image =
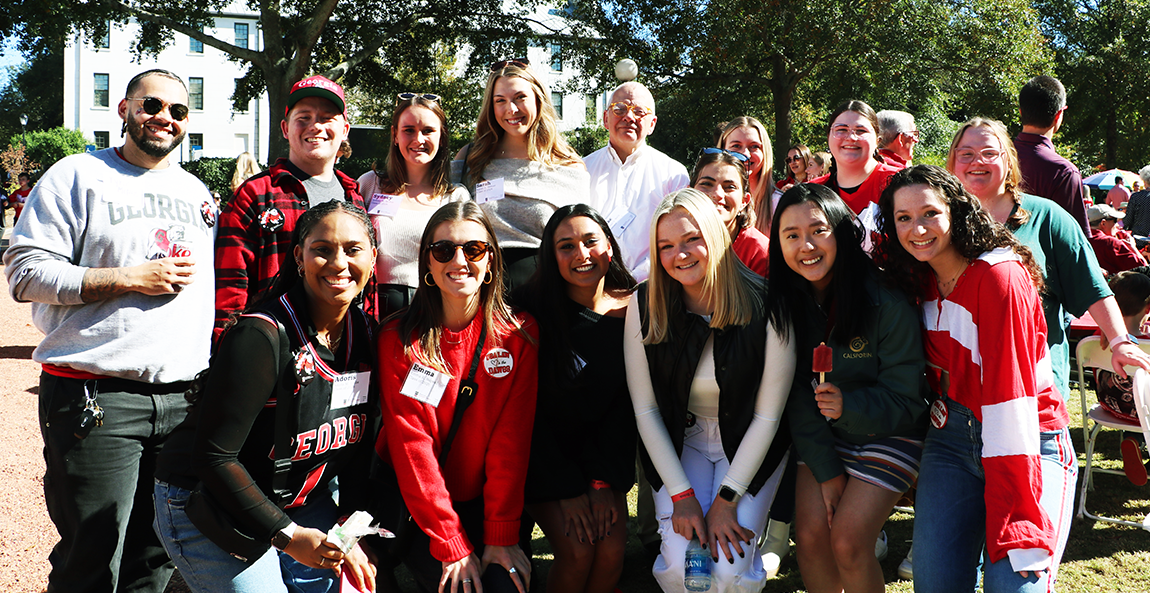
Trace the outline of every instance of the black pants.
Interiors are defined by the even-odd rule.
[[[796,500],[797,468],[797,456],[792,448],[791,454],[788,458],[787,465],[771,508],[769,518],[777,522],[788,523],[794,523]]]
[[[423,531],[419,531],[414,538],[411,551],[404,562],[423,593],[435,593],[438,589],[440,579],[443,573],[443,563],[430,555],[430,539]],[[475,555],[481,559],[484,550],[483,539],[483,505],[482,498],[466,502],[456,502],[453,506],[460,519],[465,533],[475,549]],[[491,564],[480,578],[484,593],[517,593],[517,588],[509,573],[501,565]],[[450,591],[451,582],[447,582],[443,591]]]
[[[39,415],[46,465],[44,484],[47,509],[61,537],[51,553],[48,593],[65,592],[163,591],[174,568],[153,530],[154,513],[152,501],[155,462],[166,437],[186,415],[187,403],[182,396],[187,384],[154,385],[118,379],[91,381],[58,377],[42,372],[40,384]],[[74,436],[75,421],[83,408],[86,389],[97,394],[96,402],[105,410],[104,425],[96,428],[83,440]]]

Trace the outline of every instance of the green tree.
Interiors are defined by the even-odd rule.
[[[456,57],[459,47],[453,43],[441,42],[430,48],[432,61],[429,73],[403,64],[382,77],[378,59],[373,59],[355,76],[356,88],[348,94],[348,102],[357,113],[356,122],[390,128],[398,93],[409,92],[420,94],[428,93],[440,95],[440,105],[447,115],[451,150],[457,150],[473,138],[486,80],[486,71],[470,74],[456,72]]]
[[[1037,0],[1035,5],[1042,15],[1042,26],[1056,54],[1057,74],[1067,88],[1069,107],[1064,126],[1065,141],[1077,144],[1076,161],[1087,175],[1093,168],[1141,168],[1150,158],[1150,29],[1150,0]]]
[[[21,114],[28,116],[29,120],[26,128],[30,130],[47,129],[63,125],[63,45],[50,48],[38,48],[25,55],[26,60],[23,64],[10,68],[8,85],[0,90],[0,138],[6,138],[22,131],[19,119]]]
[[[431,0],[388,2],[357,2],[334,0],[298,0],[290,3],[273,0],[250,0],[245,4],[259,15],[262,42],[246,49],[204,32],[214,18],[232,4],[232,0],[12,0],[0,4],[0,23],[12,22],[23,50],[58,45],[78,31],[93,39],[103,35],[109,22],[122,23],[134,18],[142,26],[136,44],[139,55],[154,55],[174,40],[173,34],[179,32],[227,54],[230,59],[249,65],[245,77],[238,83],[232,100],[241,105],[267,90],[271,114],[283,114],[291,84],[314,72],[338,80],[362,66],[373,79],[388,79],[401,66],[428,73],[435,60],[429,48],[442,39],[471,45],[471,62],[476,70],[532,35],[530,11],[537,2],[505,6],[500,0]],[[273,157],[287,154],[287,143],[279,133],[277,120],[269,128],[269,149]]]
[[[26,146],[26,159],[38,165],[32,168],[42,171],[47,169],[66,156],[83,152],[90,143],[79,130],[68,129],[61,126],[46,130],[39,130],[31,131],[26,134],[15,134],[8,140],[10,147],[21,146]]]
[[[575,16],[597,33],[582,44],[580,66],[588,76],[610,81],[609,67],[619,58],[630,57],[639,61],[643,81],[669,100],[660,105],[660,124],[652,143],[668,142],[678,158],[700,144],[710,144],[714,124],[742,114],[759,115],[771,132],[778,164],[794,137],[825,137],[826,114],[847,97],[865,99],[877,109],[889,108],[954,117],[976,112],[1005,118],[1011,111],[1012,97],[1020,83],[1049,64],[1050,56],[1037,29],[1037,16],[1026,0],[953,0],[945,3],[928,0],[826,0],[818,3],[793,0],[711,0],[701,5],[693,0],[640,0],[624,5],[608,0],[580,3]]]

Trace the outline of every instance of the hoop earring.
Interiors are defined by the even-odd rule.
[[[298,264],[300,265],[297,265],[297,271],[298,275],[300,278],[304,278],[304,270],[302,264]]]
[[[429,272],[425,274],[424,279],[425,284],[432,287],[435,286],[434,280],[430,272]]]
[[[484,278],[483,283],[484,284],[489,284],[493,281],[493,276],[491,272],[487,271]]]

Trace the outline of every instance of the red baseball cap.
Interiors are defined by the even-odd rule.
[[[285,109],[285,118],[297,102],[306,97],[316,97],[327,99],[333,103],[341,113],[346,114],[346,109],[343,90],[340,85],[321,75],[315,75],[298,81],[292,86]]]

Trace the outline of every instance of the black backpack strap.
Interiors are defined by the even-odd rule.
[[[477,394],[477,385],[474,379],[481,358],[487,332],[487,328],[484,324],[480,334],[473,357],[468,377],[460,382],[460,387],[452,422],[447,435],[444,440],[439,457],[439,462],[441,467],[445,462],[462,419],[464,413],[474,400]]]
[[[279,355],[277,365],[281,372],[276,391],[274,454],[275,453],[271,500],[282,509],[293,497],[293,493],[288,490],[287,484],[292,462],[292,446],[298,424],[297,414],[296,385],[291,360],[291,345],[283,323],[276,319],[280,343]]]

